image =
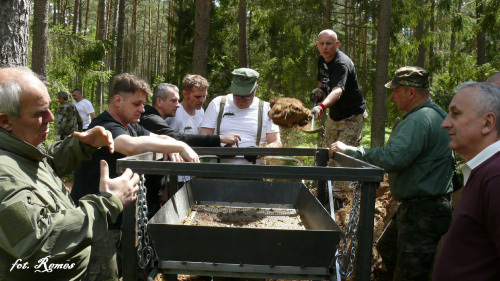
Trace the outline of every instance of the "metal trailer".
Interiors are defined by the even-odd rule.
[[[339,241],[340,229],[331,219],[323,206],[327,204],[327,181],[356,181],[361,183],[361,193],[358,228],[358,244],[356,256],[356,280],[370,281],[376,189],[383,180],[383,169],[339,153],[334,154],[334,160],[340,163],[342,167],[326,167],[328,159],[328,149],[264,148],[193,148],[200,155],[214,155],[225,157],[237,155],[254,156],[315,156],[315,166],[250,165],[169,162],[157,161],[164,155],[152,152],[118,159],[116,170],[120,173],[129,168],[140,174],[171,175],[171,186],[175,186],[177,175],[189,175],[196,176],[169,200],[151,220],[148,229],[153,241],[154,251],[150,265],[155,273],[159,269],[168,274],[184,274],[251,278],[335,280],[335,249]],[[212,227],[195,227],[179,225],[179,220],[186,216],[187,210],[195,204],[212,204],[253,206],[271,206],[296,208],[311,226],[304,231],[289,231],[262,229],[219,229]],[[131,204],[124,209],[122,235],[123,267],[123,281],[137,280],[137,205]],[[286,182],[253,181],[248,179],[318,180],[317,201],[302,183]],[[221,251],[220,247],[227,247],[233,251]],[[218,185],[225,192],[217,192]],[[238,243],[238,241],[251,241],[248,243]],[[253,192],[248,192],[248,188],[253,188]]]

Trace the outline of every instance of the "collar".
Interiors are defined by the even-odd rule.
[[[429,107],[432,103],[432,102],[431,98],[428,98],[428,99],[424,101],[418,105],[413,108],[404,115],[403,118],[404,119],[411,114],[415,112],[424,107]]]
[[[157,109],[152,106],[148,105],[145,105],[145,113],[150,113],[156,115],[161,116],[161,115]]]
[[[10,133],[3,129],[0,129],[0,150],[2,150],[21,156],[21,157],[37,161],[43,160],[43,158],[47,157],[52,158],[46,152],[43,143],[36,147],[18,138],[11,135]]]
[[[460,168],[464,176],[464,183],[467,183],[467,181],[472,171],[473,170],[491,157],[495,154],[500,151],[500,141],[497,141],[484,149],[480,152],[474,157],[466,163]]]

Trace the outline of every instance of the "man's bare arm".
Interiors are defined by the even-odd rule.
[[[332,89],[332,90],[323,101],[324,106],[328,108],[332,106],[334,104],[339,100],[341,96],[343,91],[342,88],[338,87],[336,87]]]
[[[215,131],[215,129],[213,128],[201,127],[200,130],[200,135],[213,135]]]
[[[161,153],[179,153],[185,161],[192,162],[199,162],[198,156],[186,143],[169,138],[169,139],[152,134],[151,136],[132,137],[127,135],[121,135],[114,139],[115,143],[115,151],[125,155],[134,155],[146,152],[153,151]]]
[[[266,140],[268,144],[267,143],[266,147],[273,147],[277,148],[282,147],[282,143],[281,143],[279,131],[274,133],[267,133],[266,136]]]

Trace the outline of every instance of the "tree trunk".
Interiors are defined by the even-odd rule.
[[[367,26],[368,26],[370,20],[369,17],[369,11],[370,10],[366,9],[364,14],[363,23],[364,28],[363,29],[363,47],[364,45],[363,52],[363,73],[364,73],[362,81],[362,87],[366,92],[367,86],[367,82],[369,77],[368,58],[367,56],[368,52],[368,30]],[[368,7],[367,2],[367,0],[364,0],[365,6],[366,7]]]
[[[105,31],[105,35],[104,40],[109,39],[110,35],[109,34],[110,29],[112,26],[111,20],[112,18],[111,12],[112,10],[112,6],[113,0],[106,0],[110,2],[108,2],[106,12],[107,10],[106,18]]]
[[[173,42],[172,44],[173,38],[173,27],[169,20],[168,26],[167,39],[167,50],[166,54],[167,54],[166,58],[167,68],[167,72],[170,72],[172,69],[171,59],[171,55],[173,48]],[[173,5],[174,5],[172,1],[169,1],[169,10],[168,15],[169,13],[169,19],[173,19],[174,17],[174,9]]]
[[[485,64],[486,60],[486,37],[484,31],[480,28],[479,27],[477,34],[477,62],[476,62],[478,66]],[[481,17],[484,13],[484,5],[483,0],[477,0],[476,3],[476,18],[477,26],[480,27],[481,25]]]
[[[39,0],[34,3],[33,31],[32,56],[32,70],[43,77],[46,77],[47,50],[48,48],[47,40],[48,32],[49,10],[49,0]]]
[[[110,25],[108,28],[111,35],[106,38],[109,40],[113,43],[112,48],[109,55],[109,69],[113,71],[114,72],[115,71],[116,53],[116,46],[117,26],[119,7],[119,1],[122,1],[120,0],[116,0],[115,5],[110,5],[110,7],[113,7],[113,13],[109,16],[113,19],[108,20]],[[118,71],[114,73],[118,74]]]
[[[161,76],[163,73],[163,64],[162,45],[163,43],[162,36],[164,28],[164,20],[166,16],[165,13],[165,1],[162,1],[162,11],[161,22],[159,38],[157,58],[158,60],[158,72]]]
[[[452,32],[450,42],[450,56],[451,58],[455,57],[456,51],[457,35],[458,31],[456,26],[452,26]],[[458,6],[456,11],[454,11],[453,16],[454,18],[456,15],[461,13],[461,8],[462,2],[460,1],[457,2]],[[450,64],[449,70],[450,74],[453,74],[453,67],[451,67],[452,65]]]
[[[82,30],[82,14],[83,16],[82,7],[82,1],[80,1],[78,11],[78,25],[77,30],[80,31]],[[86,0],[89,1],[91,0]]]
[[[121,0],[119,1],[118,24],[117,40],[116,51],[116,64],[115,71],[118,75],[119,74],[123,72],[123,57],[124,49],[125,27],[125,10],[126,0]]]
[[[27,66],[27,60],[29,36],[29,23],[31,11],[31,4],[29,0],[4,0],[0,6],[0,66]]]
[[[67,9],[67,1],[69,0],[61,0],[60,18],[60,23],[63,24],[64,28],[67,25],[65,20]]]
[[[424,25],[424,21],[423,16],[422,14],[418,20],[417,30],[416,31],[417,41],[419,45],[418,48],[417,66],[424,68],[425,68],[425,43],[423,39],[424,35],[425,26]],[[420,0],[420,4],[421,8],[423,8],[424,4],[423,0]]]
[[[327,29],[331,29],[331,20],[332,5],[332,1],[330,0],[324,0],[323,3],[324,8],[323,12],[322,25],[322,30]]]
[[[247,68],[249,67],[247,47],[247,5],[246,0],[240,0],[239,3],[238,21],[239,25],[239,67]],[[196,46],[196,40],[195,43]]]
[[[72,29],[73,35],[74,33],[75,35],[78,30],[78,23],[82,20],[79,18],[80,12],[79,13],[80,7],[80,0],[75,0],[74,7],[73,20],[73,24]]]
[[[152,83],[152,79],[151,74],[152,74],[151,70],[152,50],[152,36],[151,27],[152,21],[151,4],[151,0],[148,0],[148,45],[147,43],[148,49],[147,65],[146,74],[146,81],[150,84]]]
[[[373,97],[372,122],[371,132],[372,136],[371,141],[371,147],[382,147],[385,142],[385,131],[386,109],[385,104],[387,95],[386,94],[386,89],[384,86],[388,79],[389,50],[391,17],[392,5],[392,0],[381,0],[379,10],[378,38],[377,43],[376,68],[375,90]]]
[[[59,0],[55,1],[54,0],[53,7],[53,24],[54,26],[57,25],[57,7],[59,6],[58,4]]]
[[[103,41],[105,40],[106,32],[106,0],[100,0],[99,3],[99,15],[98,36],[98,40]],[[104,91],[104,82],[99,82],[98,87],[98,92],[97,96],[98,104],[98,113],[102,112],[103,105]],[[104,71],[104,66],[101,66],[101,71]],[[105,57],[103,57],[102,60],[105,60]]]
[[[87,0],[86,15],[85,19],[84,36],[88,35],[87,34],[88,22],[89,13],[90,5],[90,0]]]
[[[142,51],[141,68],[141,77],[143,77],[144,79],[145,73],[145,57],[146,39],[146,16],[144,16],[143,27],[143,34],[142,47]]]
[[[432,73],[434,73],[436,66],[434,59],[434,48],[435,40],[431,40],[429,44],[429,57],[428,70]],[[431,17],[429,25],[429,29],[431,33],[431,34],[435,34],[435,0],[431,0]],[[432,75],[428,78],[430,78],[430,85],[432,85]]]
[[[130,52],[132,56],[131,60],[131,64],[129,68],[133,72],[137,71],[138,60],[137,41],[137,18],[138,0],[135,0],[134,3],[133,9],[132,20],[131,47],[131,51]]]
[[[345,0],[344,5],[344,25],[345,35],[343,41],[343,48],[341,47],[342,48],[344,53],[349,56],[349,51],[350,51],[348,39],[349,37],[349,33],[348,14],[349,13],[348,6],[348,0]],[[340,39],[338,38],[337,38],[338,40]]]
[[[159,45],[158,41],[160,36],[161,36],[160,25],[160,8],[161,0],[158,1],[157,10],[157,17],[156,32],[154,48],[154,62],[153,77],[155,78],[157,77],[159,73],[159,68],[158,70],[159,64],[159,58],[158,53]]]

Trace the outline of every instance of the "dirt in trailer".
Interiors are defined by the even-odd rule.
[[[376,194],[377,195],[375,209],[374,234],[374,246],[375,243],[382,233],[385,227],[389,222],[393,214],[397,207],[397,202],[393,199],[389,190],[389,185],[386,177],[386,181],[381,183],[381,185]],[[381,259],[375,247],[373,247],[372,274],[371,280],[386,280],[386,272],[381,262]],[[344,202],[344,206],[336,212],[336,220],[341,229],[345,229],[345,227],[349,218],[349,213],[351,205],[352,194],[349,194],[347,199]],[[204,281],[208,279],[206,277],[187,275],[178,275],[178,281]],[[163,277],[159,274],[155,277],[155,281],[164,281]],[[355,280],[355,274],[353,274],[346,280]],[[214,278],[215,281],[222,281],[226,278]],[[276,279],[262,279],[260,280],[273,281]],[[316,190],[315,189],[311,191],[315,194]],[[250,280],[258,280],[256,279],[247,279]]]

